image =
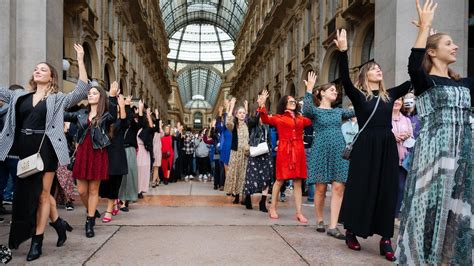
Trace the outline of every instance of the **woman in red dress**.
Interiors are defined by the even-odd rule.
[[[304,127],[312,125],[311,120],[302,116],[299,112],[300,107],[294,98],[288,95],[284,96],[279,102],[276,115],[269,116],[265,107],[265,103],[269,95],[265,89],[258,97],[258,101],[259,107],[257,111],[259,112],[263,123],[274,126],[277,130],[279,138],[279,142],[276,160],[276,179],[272,193],[274,197],[278,197],[280,188],[285,180],[293,179],[295,203],[296,205],[296,219],[302,223],[308,223],[308,221],[303,215],[301,211],[302,199],[302,182],[307,176],[306,158],[303,141],[303,131]],[[275,198],[272,202],[269,212],[270,218],[275,219],[279,217],[276,211],[276,206],[279,199]]]
[[[172,143],[171,129],[169,125],[167,125],[164,130],[164,135],[161,140],[162,144],[161,151],[162,149],[162,159],[161,166],[164,178],[164,184],[167,185],[169,180],[171,168],[173,163],[173,159],[174,155]]]

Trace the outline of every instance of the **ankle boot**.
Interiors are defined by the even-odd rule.
[[[95,217],[87,217],[86,221],[85,228],[86,237],[91,238],[95,236],[94,228],[95,224]]]
[[[263,194],[259,203],[259,210],[262,212],[267,213],[268,211],[268,210],[266,206],[266,202],[267,196],[264,195]]]
[[[32,261],[37,259],[41,256],[42,252],[43,234],[39,235],[35,235],[32,237],[31,246],[29,251],[27,255],[27,261]]]
[[[58,235],[57,246],[57,247],[61,247],[66,242],[67,238],[66,231],[67,231],[71,232],[73,229],[68,223],[68,222],[58,217],[58,219],[54,222],[50,223],[50,224],[56,231]]]
[[[238,204],[239,202],[239,194],[236,194],[235,198],[233,202],[233,204]]]
[[[246,209],[253,209],[251,199],[251,195],[246,195],[244,202],[245,202]]]

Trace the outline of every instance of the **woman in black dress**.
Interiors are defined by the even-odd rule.
[[[29,83],[32,90],[9,93],[3,89],[0,90],[0,100],[10,103],[10,107],[7,116],[6,127],[1,134],[1,160],[6,154],[18,155],[21,160],[34,154],[39,150],[44,163],[44,171],[24,178],[16,178],[15,195],[13,205],[12,223],[10,228],[9,247],[16,249],[24,241],[32,237],[31,247],[26,260],[31,261],[39,258],[42,252],[43,235],[48,217],[54,222],[50,223],[58,233],[57,247],[62,246],[66,240],[66,230],[71,231],[72,227],[58,216],[55,200],[50,193],[54,176],[59,163],[63,165],[68,163],[69,159],[67,151],[66,138],[63,131],[63,113],[65,109],[75,105],[85,98],[88,89],[86,69],[83,61],[84,53],[82,46],[77,44],[73,47],[76,49],[79,69],[79,81],[73,93],[65,94],[59,92],[58,83],[58,74],[54,67],[47,63],[37,64]]]
[[[125,132],[128,128],[130,124],[129,120],[127,118],[125,107],[125,100],[122,94],[118,96],[119,118],[111,127],[112,134],[111,145],[107,147],[108,154],[109,172],[109,180],[104,180],[100,183],[99,194],[101,198],[107,198],[107,209],[101,221],[105,223],[111,222],[113,216],[117,215],[119,211],[118,196],[123,176],[128,174],[127,159],[124,144],[124,140]]]
[[[346,230],[346,244],[352,249],[360,251],[361,247],[355,236],[366,238],[375,234],[381,235],[380,248],[380,253],[385,256],[387,260],[394,261],[395,257],[390,240],[393,235],[398,182],[398,155],[395,138],[392,132],[391,118],[394,101],[407,93],[411,86],[410,82],[406,82],[401,85],[388,90],[384,88],[382,71],[379,65],[372,61],[361,67],[356,88],[352,83],[349,75],[346,32],[343,28],[337,35],[335,43],[340,52],[340,73],[345,92],[353,104],[360,129],[365,124],[373,110],[379,97],[380,101],[374,115],[355,143],[352,151],[347,182],[341,209],[339,220],[343,223]]]

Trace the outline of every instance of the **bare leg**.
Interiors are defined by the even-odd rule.
[[[88,212],[89,212],[88,208],[89,192],[89,181],[85,180],[77,180],[77,186],[78,190],[81,200],[87,211]],[[95,210],[94,211],[95,213]]]
[[[343,197],[345,186],[343,183],[336,182],[332,182],[332,191],[331,204],[330,209],[331,209],[329,229],[331,229],[336,228],[339,216],[339,214],[343,198]]]
[[[114,201],[116,200],[112,199],[108,199],[107,204],[107,210],[105,214],[104,213],[104,217],[109,218],[113,217],[112,216],[112,213],[114,205]]]
[[[159,168],[158,166],[154,166],[153,169],[153,176],[152,183],[155,183],[156,185],[159,175]]]
[[[293,181],[294,193],[295,204],[296,210],[296,214],[298,215],[302,215],[301,208],[302,210],[302,179],[296,179]]]
[[[316,185],[315,198],[315,209],[317,224],[319,224],[319,222],[324,221],[324,207],[325,197],[327,189],[327,185],[322,183],[317,183]]]
[[[40,235],[44,233],[45,228],[50,212],[51,201],[50,196],[51,198],[50,192],[53,180],[55,173],[53,172],[45,172],[42,179],[43,186],[41,194],[39,200],[39,204],[37,212],[36,227],[36,235]]]
[[[56,221],[59,217],[58,210],[57,211],[56,201],[53,196],[50,195],[50,212],[49,217],[51,221],[52,222]]]
[[[90,182],[89,180],[89,185],[88,190],[89,188],[88,209],[88,216],[90,217],[94,217],[95,215],[95,211],[97,208],[99,198],[98,193],[99,192],[100,180],[91,180]]]
[[[272,199],[271,206],[269,211],[271,216],[277,216],[276,207],[277,209],[277,203],[279,199],[280,189],[283,184],[284,180],[276,180],[273,186],[272,193]]]

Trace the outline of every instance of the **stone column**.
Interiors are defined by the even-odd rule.
[[[58,72],[60,82],[62,86],[63,32],[63,1],[51,0],[18,0],[14,1],[0,1],[0,33],[2,37],[0,41],[0,61],[6,70],[0,72],[0,84],[4,84],[8,85],[14,83],[26,86],[37,63],[45,61],[53,65]]]
[[[400,84],[409,79],[407,71],[408,59],[412,47],[415,41],[417,33],[417,29],[410,21],[418,19],[414,0],[375,0],[375,35],[374,39],[375,59],[382,66],[384,73],[385,84],[389,87]],[[467,24],[468,18],[468,0],[459,0],[457,1],[436,1],[438,6],[433,27],[439,32],[447,32],[460,47],[457,57],[458,61],[452,66],[454,70],[465,76],[467,72],[468,28]]]

